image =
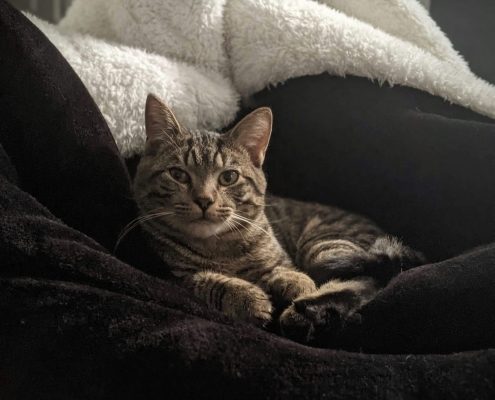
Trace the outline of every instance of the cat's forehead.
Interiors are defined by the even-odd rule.
[[[189,137],[188,144],[193,147],[198,148],[202,148],[206,150],[212,150],[216,148],[221,144],[223,135],[219,133],[213,131],[203,130],[194,130],[189,132]]]
[[[243,163],[242,153],[240,153],[226,143],[224,134],[210,131],[197,131],[189,132],[189,137],[182,150],[182,157],[185,165],[192,168],[221,168],[227,166],[238,165]]]

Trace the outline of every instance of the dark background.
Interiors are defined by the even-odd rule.
[[[454,44],[455,49],[460,52],[469,63],[473,72],[490,82],[495,83],[495,24],[493,19],[495,15],[495,0],[432,0],[430,13]]]

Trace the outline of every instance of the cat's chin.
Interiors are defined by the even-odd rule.
[[[202,239],[206,239],[211,237],[225,232],[229,227],[223,222],[216,222],[210,221],[204,220],[206,221],[199,221],[191,222],[187,227],[187,234],[193,237]]]

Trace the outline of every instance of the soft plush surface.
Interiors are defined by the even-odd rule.
[[[48,36],[78,73],[104,115],[123,155],[129,157],[142,151],[145,134],[141,116],[135,111],[142,109],[146,91],[153,91],[166,100],[189,129],[206,127],[217,129],[233,121],[239,95],[245,98],[270,85],[275,85],[295,77],[326,73],[339,76],[350,75],[364,77],[383,83],[414,87],[495,118],[495,88],[472,73],[466,63],[421,5],[415,0],[189,0],[185,1],[141,0],[76,0],[59,26],[55,27],[31,17],[32,21]]]
[[[114,137],[121,154],[127,157],[141,153],[145,140],[143,111],[147,94],[151,92],[161,96],[189,129],[220,129],[232,121],[238,110],[239,96],[228,80],[215,71],[206,71],[194,68],[186,63],[152,54],[140,49],[111,43],[88,36],[62,30],[29,14],[32,22],[39,27],[55,46],[59,49],[82,80],[102,113]]]
[[[259,329],[232,321],[207,309],[190,294],[154,274],[166,267],[147,258],[146,249],[135,237],[122,244],[133,257],[120,255],[127,263],[112,256],[108,250],[116,238],[119,227],[133,217],[128,176],[99,111],[72,70],[46,38],[6,3],[0,0],[0,60],[0,101],[0,316],[0,397],[6,399],[221,398],[307,398],[377,398],[438,399],[493,398],[495,367],[495,325],[493,314],[495,274],[495,248],[491,245],[456,258],[418,268],[399,275],[383,293],[362,312],[362,325],[349,325],[340,335],[320,326],[314,348],[300,345]],[[285,167],[286,192],[295,179],[313,176],[314,170],[290,165],[281,157],[280,167]],[[292,154],[301,151],[302,136],[298,134],[297,114],[292,114],[294,127],[285,137],[284,149]],[[275,174],[275,157],[280,157],[280,141],[271,146],[270,180],[275,189],[284,187]],[[323,149],[319,142],[305,141],[305,149],[310,152]],[[465,119],[464,128],[475,131],[476,123]],[[322,190],[326,172],[320,173]],[[354,352],[331,349],[340,347]]]

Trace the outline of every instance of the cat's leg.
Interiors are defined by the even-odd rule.
[[[325,272],[333,266],[341,264],[342,260],[348,260],[366,256],[366,250],[360,245],[351,240],[345,239],[338,239],[331,238],[327,239],[323,239],[307,242],[304,247],[300,250],[298,260],[302,269],[316,281],[320,286],[334,276]],[[329,268],[326,267],[328,264]]]
[[[315,328],[319,326],[330,328],[336,332],[343,328],[348,320],[359,320],[360,316],[357,312],[360,308],[373,299],[381,287],[374,278],[366,277],[361,277],[348,280],[332,280],[326,283],[309,295],[301,296],[294,301],[292,305],[285,309],[280,318],[280,324],[283,335],[305,342],[311,340]]]
[[[295,299],[301,296],[308,295],[316,290],[316,285],[312,279],[306,274],[297,270],[290,265],[285,266],[279,266],[271,268],[253,268],[240,275],[245,279],[256,284],[271,295],[276,303],[285,305],[289,304]]]
[[[309,296],[301,296],[295,300],[294,304],[284,311],[280,318],[282,330],[289,335],[296,333],[300,337],[302,332],[309,336],[314,326],[321,324],[338,329],[349,319],[358,317],[356,313],[363,305],[372,300],[391,279],[403,270],[421,264],[423,259],[421,254],[402,244],[398,239],[384,235],[370,222],[351,215],[345,224],[328,223],[324,217],[312,219],[300,237],[297,257],[302,269],[321,287]]]
[[[261,326],[265,326],[271,320],[272,306],[268,294],[259,287],[245,280],[210,271],[200,271],[184,279],[187,287],[191,288],[196,296],[206,302],[209,307],[216,309],[235,319],[240,319]]]
[[[369,246],[350,239],[342,239],[326,240],[314,245],[309,251],[304,260],[303,269],[320,285],[331,279],[350,279],[365,276],[375,279],[377,287],[383,287],[395,276],[404,270],[420,265],[425,261],[422,255],[402,243],[395,237],[381,235],[371,239]]]
[[[383,286],[393,277],[404,270],[421,264],[424,260],[421,254],[404,245],[396,238],[385,235],[375,224],[363,217],[342,211],[320,206],[318,215],[307,219],[295,243],[296,252],[296,264],[320,285],[332,279],[349,279],[360,276],[366,276],[373,277]]]

